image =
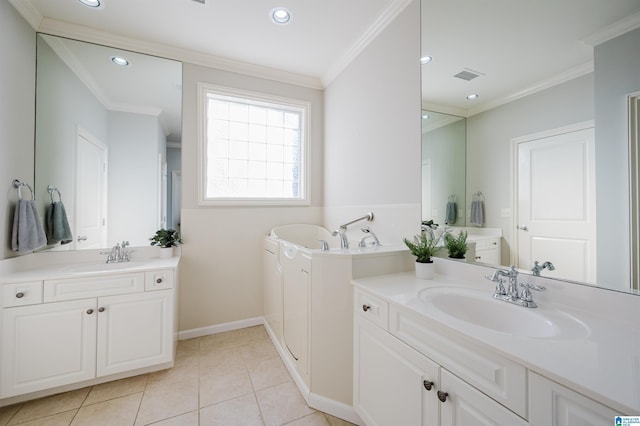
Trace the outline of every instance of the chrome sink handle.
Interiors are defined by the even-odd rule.
[[[324,251],[329,251],[329,245],[327,241],[322,239],[317,240],[321,243],[321,250]]]
[[[526,307],[534,308],[538,306],[536,304],[533,300],[532,295],[530,290],[540,291],[544,291],[546,288],[543,286],[533,285],[525,283],[521,283],[520,285],[523,289],[520,299]]]

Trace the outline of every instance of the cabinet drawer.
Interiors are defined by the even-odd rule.
[[[43,297],[42,281],[35,281],[31,282],[27,282],[3,285],[2,303],[3,307],[7,307],[22,306],[42,303]]]
[[[120,274],[85,277],[68,279],[48,280],[44,280],[44,301],[48,302],[70,300],[92,297],[140,292],[144,291],[144,287],[145,275],[143,271],[138,273]]]
[[[173,287],[173,270],[159,270],[155,271],[145,272],[145,291],[172,289]]]
[[[368,319],[385,330],[388,330],[388,313],[389,307],[387,302],[375,296],[355,288],[354,306],[355,312],[356,312],[363,317]]]
[[[527,372],[524,367],[494,352],[454,334],[450,330],[436,322],[408,310],[402,310],[392,306],[390,310],[389,331],[400,339],[492,398],[522,417],[526,419],[527,413]]]

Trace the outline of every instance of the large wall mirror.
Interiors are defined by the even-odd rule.
[[[42,215],[52,202],[61,199],[64,204],[73,238],[71,244],[57,245],[53,249],[88,249],[109,247],[120,241],[128,240],[132,246],[149,245],[149,239],[158,228],[169,226],[176,221],[171,216],[171,171],[167,164],[177,164],[171,157],[181,141],[182,66],[180,62],[44,34],[38,34],[37,43],[35,181],[38,206]]]
[[[481,190],[484,198],[484,226],[502,230],[502,265],[516,264],[523,272],[530,271],[533,260],[558,262],[555,271],[542,271],[545,276],[637,293],[638,284],[632,275],[631,247],[628,96],[640,90],[640,3],[636,0],[568,0],[561,2],[546,0],[532,2],[456,0],[449,2],[422,0],[422,55],[432,60],[422,66],[422,109],[466,117],[466,191],[463,198],[468,206],[473,193]],[[574,224],[587,224],[570,236],[553,234],[558,230],[573,229]],[[522,182],[527,173],[530,177],[528,185]]]

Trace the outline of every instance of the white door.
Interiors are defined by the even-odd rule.
[[[181,190],[182,182],[181,171],[176,171],[172,171],[171,190],[171,225],[172,229],[179,230],[181,221]]]
[[[170,362],[172,358],[172,327],[173,323],[172,308],[172,291],[165,290],[103,297],[98,299],[97,358],[96,376],[102,376],[144,367],[165,362]]]
[[[580,281],[594,282],[596,278],[596,236],[594,128],[589,124],[564,129],[514,141],[517,162],[515,166],[516,174],[516,207],[515,228],[516,251],[514,258],[516,266],[523,269],[530,269],[534,261],[551,261],[555,267],[554,271],[544,271],[544,275]]]
[[[2,360],[0,398],[8,397],[95,378],[96,322],[96,298],[71,301],[9,308],[2,310],[1,356]]]
[[[75,234],[74,234],[76,249],[92,249],[107,247],[107,220],[106,216],[107,206],[106,186],[107,180],[107,148],[98,140],[82,129],[78,129],[76,153],[76,195]]]

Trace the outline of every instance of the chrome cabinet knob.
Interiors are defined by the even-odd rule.
[[[430,391],[432,388],[434,384],[434,382],[426,380],[424,380],[423,383],[424,388],[428,391]]]
[[[440,391],[437,392],[438,399],[442,402],[446,402],[447,396],[448,398],[448,393]]]
[[[157,278],[156,281],[157,284],[161,284],[163,281],[163,279],[161,278]]]
[[[99,309],[98,307],[98,312],[104,312],[105,310],[105,308],[104,307],[100,307]]]
[[[19,292],[15,294],[15,297],[21,299],[19,298],[23,298],[25,294],[23,293],[25,292]]]
[[[77,239],[78,242],[82,241],[86,241],[88,239],[87,236],[78,236]]]
[[[89,315],[93,314],[94,310],[93,309],[89,309],[85,312]]]

